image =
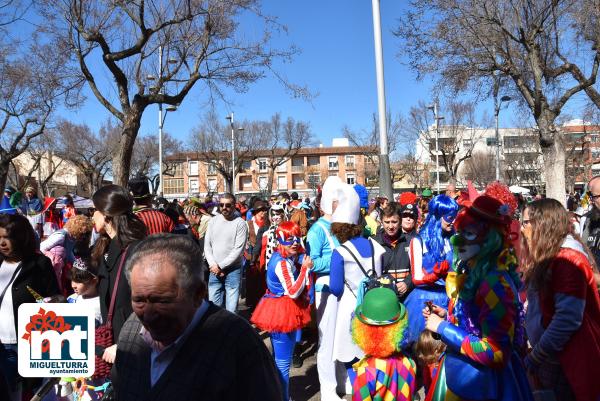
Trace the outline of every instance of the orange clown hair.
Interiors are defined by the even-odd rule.
[[[402,342],[405,336],[406,329],[408,324],[408,320],[406,316],[393,324],[379,326],[366,324],[360,321],[358,318],[354,317],[352,321],[352,337],[354,342],[363,350],[366,355],[381,358],[386,358],[400,351]]]

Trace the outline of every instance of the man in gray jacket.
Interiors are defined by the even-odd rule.
[[[243,255],[248,235],[248,224],[240,217],[235,217],[235,197],[228,192],[220,198],[219,203],[221,214],[217,215],[210,220],[205,237],[204,247],[205,255],[210,271],[208,286],[209,300],[218,306],[224,307],[231,312],[236,312],[238,302],[243,261]]]

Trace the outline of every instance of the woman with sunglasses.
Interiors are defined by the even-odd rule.
[[[448,302],[445,287],[445,277],[452,263],[453,255],[452,247],[449,240],[454,233],[453,223],[458,211],[458,205],[456,201],[443,193],[435,197],[429,202],[427,218],[417,237],[411,240],[409,252],[411,267],[411,275],[414,288],[406,298],[405,305],[408,311],[409,325],[407,340],[408,344],[416,342],[425,324],[421,312],[426,302],[431,301],[436,305],[447,308]]]
[[[313,264],[302,245],[300,228],[296,223],[287,221],[280,224],[275,231],[278,242],[277,251],[273,253],[267,265],[267,291],[257,306],[251,318],[251,322],[261,329],[270,332],[275,362],[280,374],[280,378],[284,389],[284,401],[289,401],[289,372],[292,361],[295,346],[300,330],[310,322],[309,287],[309,273]]]

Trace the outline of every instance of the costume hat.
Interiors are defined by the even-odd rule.
[[[395,323],[404,317],[406,313],[404,305],[399,302],[396,294],[393,290],[383,287],[368,290],[365,294],[362,303],[356,308],[355,313],[356,317],[363,323],[368,325],[381,326]]]
[[[348,184],[342,184],[339,189],[338,204],[332,216],[332,222],[336,223],[357,224],[360,216],[360,200],[358,195],[352,186]]]
[[[130,180],[128,184],[128,188],[132,195],[135,200],[139,200],[147,198],[151,196],[147,177],[141,176],[143,177],[137,177]]]
[[[326,180],[323,186],[322,195],[321,199],[320,206],[324,213],[329,215],[333,214],[333,202],[339,199],[341,186],[344,185],[341,179],[337,176],[329,176]]]
[[[0,214],[16,214],[16,208],[12,207],[10,203],[9,198],[5,196],[3,196],[0,205]]]
[[[405,205],[403,205],[401,209],[401,215],[408,214],[412,215],[416,217],[418,214],[417,209],[415,205],[411,203]]]
[[[427,188],[423,190],[421,196],[424,198],[428,198],[432,197],[433,194],[431,189]]]

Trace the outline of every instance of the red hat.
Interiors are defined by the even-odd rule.
[[[454,224],[459,232],[461,228],[467,226],[475,222],[480,223],[484,223],[502,226],[508,226],[510,223],[510,207],[507,205],[502,203],[498,200],[487,195],[480,195],[473,201],[471,205],[462,210],[457,217]]]

